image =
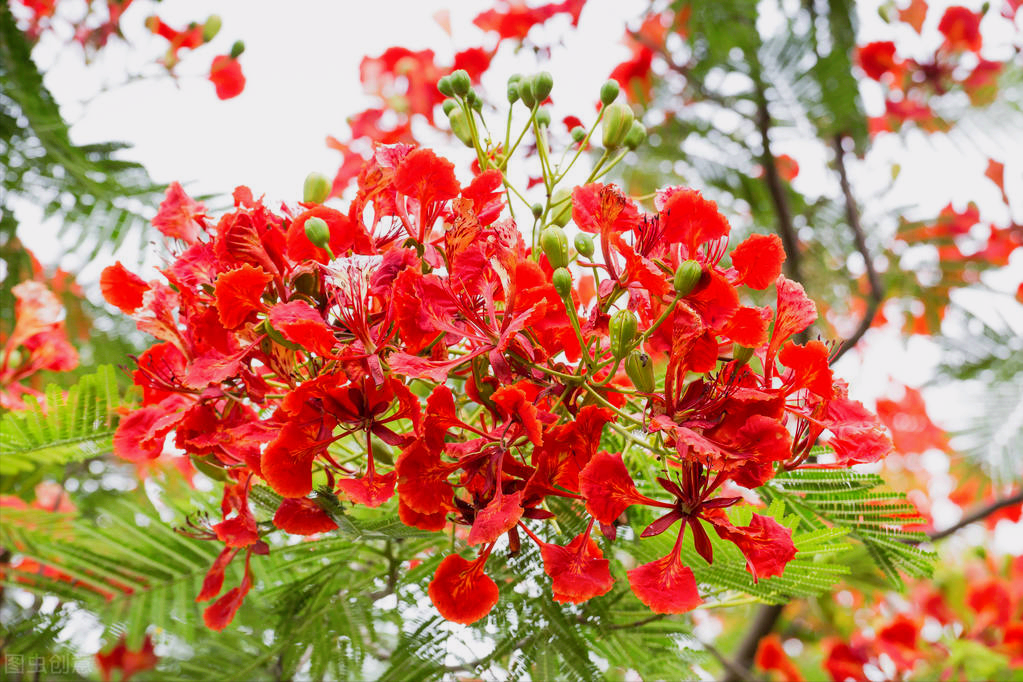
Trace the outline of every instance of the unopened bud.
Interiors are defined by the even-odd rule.
[[[594,243],[590,234],[581,232],[576,235],[574,239],[574,245],[579,254],[588,259],[592,257],[594,253]]]
[[[518,94],[523,103],[527,108],[531,109],[535,106],[536,102],[531,89],[529,79],[522,79],[516,85]]]
[[[482,100],[474,89],[470,89],[466,97],[470,107],[478,111],[482,111]]]
[[[625,138],[624,143],[625,147],[630,150],[634,150],[643,143],[647,135],[647,131],[644,125],[640,122],[634,120]]]
[[[535,75],[531,80],[531,89],[533,96],[537,103],[541,103],[549,97],[553,87],[553,76],[548,72],[544,71]]]
[[[232,59],[236,59],[243,53],[245,49],[245,45],[243,41],[239,40],[234,42],[231,49],[229,54]]]
[[[219,32],[222,26],[222,18],[218,15],[214,14],[209,16],[203,26],[202,38],[204,42],[210,42]]]
[[[732,358],[739,366],[744,365],[752,358],[754,352],[753,348],[742,346],[736,343],[737,344],[733,344]]]
[[[442,109],[445,115],[449,115],[454,110],[458,108],[458,103],[455,99],[448,97],[443,100],[442,105]]]
[[[620,89],[619,85],[616,80],[610,79],[603,84],[600,90],[600,100],[604,106],[608,106],[615,101],[618,96]]]
[[[305,180],[303,188],[303,202],[308,203],[322,204],[329,197],[331,189],[331,181],[323,174],[317,172],[313,172],[308,174]]]
[[[553,268],[564,268],[568,265],[569,259],[568,241],[567,236],[562,228],[557,226],[551,226],[544,229],[540,235],[540,245],[542,250],[546,256],[548,261]]]
[[[703,273],[702,265],[694,260],[687,260],[680,264],[675,273],[673,282],[676,293],[680,296],[686,296],[694,290],[701,280]]]
[[[550,112],[546,107],[541,107],[537,112],[535,120],[538,126],[545,127],[549,126],[551,121],[551,117]]]
[[[455,95],[449,75],[440,78],[437,84],[437,87],[440,92],[447,97],[451,97]]]
[[[570,134],[574,142],[581,143],[586,137],[586,129],[581,126],[577,126],[572,129]]]
[[[448,117],[452,132],[468,147],[473,147],[473,140],[471,130],[467,119],[464,112],[460,109],[456,109],[451,111]]]
[[[468,72],[463,69],[460,69],[453,72],[448,76],[451,87],[454,92],[455,96],[463,97],[467,95],[471,88],[471,80]]]
[[[603,146],[607,149],[615,149],[621,146],[630,130],[634,119],[634,114],[631,108],[627,104],[615,103],[607,107],[602,121],[602,136]]]
[[[310,217],[305,221],[304,230],[308,240],[315,246],[319,248],[329,248],[330,232],[329,227],[325,220],[318,217]]]
[[[555,270],[552,277],[552,283],[556,291],[561,298],[566,300],[570,297],[572,288],[572,275],[566,268],[562,267]]]
[[[656,389],[656,385],[653,368],[653,363],[649,355],[638,349],[631,352],[625,361],[625,367],[626,373],[629,378],[638,391],[642,393],[651,393]]]
[[[624,358],[630,349],[638,331],[638,320],[635,314],[630,310],[626,309],[617,312],[611,318],[609,325],[610,349],[613,356],[617,359]]]
[[[569,190],[563,188],[556,191],[553,196],[552,208],[556,207],[551,218],[551,222],[560,227],[565,227],[571,219],[572,211],[573,207]]]
[[[543,205],[539,203],[534,203],[531,207],[531,212],[534,218],[540,218],[543,214]]]

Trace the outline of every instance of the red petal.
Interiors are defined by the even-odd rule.
[[[707,242],[727,236],[730,231],[730,226],[725,218],[718,210],[715,202],[703,198],[699,191],[680,187],[674,187],[658,192],[656,202],[661,220],[664,241],[669,244],[682,243],[687,246],[689,258],[693,258],[699,246]]]
[[[445,619],[467,625],[475,622],[486,616],[498,601],[499,593],[496,583],[483,572],[482,562],[485,562],[485,556],[473,562],[468,561],[456,553],[445,558],[439,565],[428,589],[429,595],[436,608]]]
[[[720,332],[739,345],[751,348],[759,348],[767,341],[772,309],[768,307],[761,308],[751,307],[740,307],[732,316]]]
[[[163,453],[163,439],[154,437],[157,424],[167,413],[164,408],[157,406],[138,408],[121,420],[113,438],[113,453],[128,461],[138,462],[157,458]],[[170,429],[164,430],[164,435]]]
[[[399,165],[394,177],[394,187],[400,193],[418,200],[424,205],[455,198],[460,193],[460,186],[455,176],[453,163],[436,155],[432,150],[421,148],[409,153]]]
[[[433,515],[445,511],[449,508],[453,494],[453,487],[446,481],[451,469],[441,461],[440,453],[428,447],[424,438],[416,440],[402,452],[396,465],[397,478],[397,489],[402,502],[411,509],[421,514]]]
[[[585,499],[587,511],[600,522],[608,524],[613,523],[629,505],[654,502],[638,492],[623,462],[621,455],[602,452],[595,455],[579,475],[580,490]]]
[[[440,531],[444,529],[447,523],[447,515],[445,511],[438,512],[433,514],[423,514],[414,510],[409,507],[399,498],[399,504],[398,508],[399,518],[405,525],[432,532]]]
[[[292,301],[294,302],[277,304],[270,310],[269,317],[270,323],[286,339],[322,356],[330,356],[336,341],[331,327],[326,324],[319,312],[303,301]]]
[[[234,329],[241,325],[251,313],[264,309],[261,298],[268,284],[273,280],[272,276],[261,269],[245,264],[239,268],[223,273],[217,277],[214,295],[219,318],[226,328]]]
[[[180,184],[173,181],[168,188],[165,198],[160,205],[159,210],[152,223],[159,231],[168,237],[180,239],[190,244],[195,244],[205,221],[205,208],[203,204],[193,201],[184,191]]]
[[[806,388],[821,397],[827,399],[832,396],[834,389],[833,375],[829,363],[829,349],[819,341],[810,341],[804,346],[800,346],[794,343],[789,343],[782,348],[778,358],[781,363],[793,370],[794,382],[790,390],[794,391]]]
[[[732,263],[739,275],[741,282],[754,289],[761,290],[765,289],[773,283],[782,272],[782,264],[786,257],[782,243],[779,237],[773,234],[769,235],[754,234],[736,246],[731,255]]]
[[[755,580],[782,575],[785,565],[795,557],[797,551],[792,541],[792,531],[782,526],[770,517],[754,514],[749,526],[735,527],[729,521],[722,510],[704,513],[705,518],[713,524],[719,536],[736,544],[747,559],[747,570],[753,575]]]
[[[608,560],[604,558],[597,544],[592,540],[587,532],[575,537],[566,547],[544,543],[540,547],[544,563],[544,570],[551,578],[555,601],[581,603],[591,598],[605,594],[613,587],[614,581],[610,573]]]
[[[682,563],[677,553],[673,551],[666,556],[628,571],[627,575],[632,589],[636,596],[655,613],[686,613],[702,603],[692,570]]]
[[[215,86],[217,97],[222,100],[230,99],[238,95],[243,91],[246,81],[241,69],[240,62],[229,55],[220,55],[212,60],[209,79]]]
[[[581,230],[594,233],[617,233],[633,229],[639,222],[639,213],[634,203],[616,186],[608,184],[594,183],[576,188],[573,192],[572,210],[573,220]]]
[[[527,400],[524,391],[514,386],[504,386],[493,393],[491,398],[500,408],[505,417],[517,417],[525,430],[531,442],[537,446],[542,445],[542,430],[537,418],[537,408],[533,403]]]
[[[804,330],[817,319],[817,311],[813,301],[808,298],[801,284],[790,280],[781,275],[776,279],[777,295],[777,309],[775,325],[768,350],[768,361],[773,362],[774,355],[782,343],[791,336]]]
[[[507,495],[497,493],[489,504],[477,513],[468,536],[468,544],[473,545],[494,542],[504,534],[515,527],[522,515],[522,491]]]
[[[285,498],[276,512],[273,519],[274,525],[278,528],[292,534],[301,535],[310,535],[323,532],[328,532],[337,528],[337,524],[331,519],[329,515],[308,498]]]
[[[148,284],[139,277],[129,271],[118,261],[115,265],[109,266],[103,270],[100,280],[101,291],[105,300],[129,315],[142,306],[144,294],[148,289]]]
[[[338,482],[338,488],[346,494],[353,502],[374,508],[384,504],[394,495],[397,472],[393,471],[386,474],[367,474],[363,477],[352,479],[343,479]]]

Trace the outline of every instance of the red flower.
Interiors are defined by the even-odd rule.
[[[219,275],[216,281],[214,295],[220,320],[227,329],[235,329],[245,322],[253,312],[264,310],[266,306],[260,300],[266,287],[274,278],[259,268],[244,264],[240,268],[228,271]]]
[[[498,8],[488,10],[478,15],[473,19],[473,23],[484,31],[493,31],[499,34],[502,39],[524,40],[533,26],[543,23],[557,14],[565,13],[571,15],[572,25],[576,25],[586,0],[564,0],[560,2],[531,7],[521,0],[501,0]]]
[[[153,226],[166,236],[182,240],[189,244],[197,243],[199,236],[206,228],[205,206],[201,203],[193,201],[184,191],[180,184],[173,181],[168,188],[165,198],[161,203],[157,214],[153,220]]]
[[[607,593],[613,587],[614,581],[610,573],[609,561],[604,558],[598,546],[590,537],[592,522],[590,527],[564,547],[539,541],[545,572],[552,580],[552,587],[555,600],[561,602],[581,603],[590,599]]]
[[[433,603],[443,617],[451,621],[466,625],[472,624],[486,616],[498,601],[499,593],[496,583],[482,571],[489,553],[488,547],[475,561],[470,562],[456,554],[448,556],[440,563],[428,588],[429,595]]]
[[[246,80],[242,72],[241,66],[237,59],[227,55],[221,55],[214,58],[211,64],[209,79],[214,85],[217,97],[222,100],[230,99],[240,94],[244,89]]]
[[[126,682],[138,672],[155,668],[159,659],[155,654],[155,648],[151,637],[147,634],[144,639],[141,649],[134,651],[127,649],[126,636],[122,635],[116,646],[106,653],[97,652],[95,656],[97,665],[105,682],[110,681],[112,677],[111,672],[119,669],[121,682]]]
[[[776,633],[770,633],[761,639],[757,649],[755,660],[757,666],[766,671],[778,671],[785,682],[803,682],[804,678],[798,669],[784,651],[780,636]]]
[[[782,264],[786,258],[782,242],[776,234],[764,235],[754,234],[736,246],[731,255],[732,263],[738,274],[739,282],[754,289],[761,290],[765,289],[776,281],[782,270]]]
[[[120,309],[126,314],[130,314],[142,306],[144,293],[148,290],[148,285],[139,277],[129,271],[118,261],[115,265],[109,266],[103,270],[100,280],[101,291],[106,301]]]
[[[700,246],[727,236],[730,231],[730,226],[725,218],[718,210],[715,202],[705,199],[698,191],[680,187],[674,187],[657,192],[655,203],[658,209],[665,241],[670,244],[681,243],[686,247],[686,258],[696,258]]]
[[[982,36],[980,30],[981,15],[961,6],[952,6],[947,8],[939,23],[938,28],[945,37],[945,46],[954,51],[966,50],[978,53],[982,45]]]
[[[872,42],[858,48],[857,57],[860,66],[870,79],[879,80],[885,73],[898,74],[902,62],[895,57],[896,48],[893,42],[889,41]]]
[[[628,571],[627,575],[632,589],[636,596],[655,613],[675,614],[688,612],[702,603],[692,570],[681,562],[680,554],[682,533],[672,551],[666,556]]]
[[[649,504],[660,505],[656,501],[639,493],[623,462],[620,454],[612,454],[601,452],[592,458],[589,463],[579,474],[579,488],[586,502],[586,510],[601,523],[612,524],[631,504]]]
[[[298,535],[309,535],[332,531],[338,527],[331,517],[312,501],[306,498],[284,498],[273,518],[273,522],[276,527],[286,532]]]

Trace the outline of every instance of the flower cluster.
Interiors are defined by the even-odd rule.
[[[780,575],[796,552],[790,531],[768,516],[754,514],[748,525],[734,525],[726,510],[780,471],[805,466],[841,467],[879,460],[892,446],[878,419],[853,399],[829,367],[830,346],[803,338],[817,314],[801,286],[781,275],[784,249],[776,236],[752,235],[730,249],[730,225],[714,203],[688,187],[665,188],[647,211],[616,186],[596,180],[643,137],[612,81],[603,87],[597,123],[573,137],[576,154],[564,169],[551,163],[542,104],[553,86],[549,74],[513,79],[509,87],[526,104],[547,191],[547,203],[532,206],[533,232],[528,243],[505,203],[516,190],[503,174],[511,153],[477,135],[483,128],[468,73],[456,71],[439,82],[449,117],[462,113],[463,141],[477,152],[470,182],[460,183],[453,163],[424,147],[380,144],[358,173],[358,189],[346,210],[321,204],[331,191],[326,177],[310,176],[303,203],[273,211],[243,186],[234,191],[234,209],[215,221],[175,183],[153,223],[178,246],[160,281],[146,282],[116,263],[101,276],[104,296],[160,341],[140,356],[134,374],[144,404],[120,422],[114,452],[134,462],[159,457],[170,434],[176,447],[225,480],[221,522],[195,531],[225,544],[197,599],[219,596],[229,562],[245,552],[245,578],[206,609],[206,623],[217,630],[226,626],[252,586],[251,557],[269,550],[247,500],[252,486],[261,480],[283,497],[272,526],[299,536],[328,531],[338,524],[321,504],[326,494],[372,508],[389,503],[405,525],[434,532],[461,526],[472,559],[455,552],[440,562],[428,593],[443,617],[466,625],[484,617],[498,601],[499,588],[484,570],[489,556],[504,542],[515,553],[525,538],[538,544],[555,600],[579,603],[608,592],[615,581],[597,538],[613,541],[633,505],[663,514],[639,533],[643,538],[674,530],[677,539],[667,556],[628,571],[629,585],[640,600],[658,613],[683,613],[702,602],[693,574],[680,555],[686,531],[707,563],[714,560],[709,531],[739,547],[755,580]],[[591,517],[585,530],[564,546],[548,542],[553,498],[562,498]],[[570,191],[555,191],[600,122],[605,154],[587,180]],[[623,438],[657,461],[660,476],[637,487],[629,462],[612,444]],[[773,288],[774,307],[751,304]],[[565,226],[578,229],[571,249]],[[813,449],[823,437],[830,454]]]

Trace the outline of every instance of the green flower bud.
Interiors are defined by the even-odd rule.
[[[438,90],[447,97],[451,97],[455,94],[452,86],[450,76],[445,76],[440,78],[437,84]]]
[[[608,106],[615,101],[620,91],[619,83],[612,79],[608,79],[602,86],[600,90],[600,100],[604,106]]]
[[[454,92],[455,96],[463,97],[467,95],[471,88],[471,80],[468,72],[463,69],[460,69],[453,72],[448,76],[451,87]]]
[[[513,104],[519,100],[519,92],[517,83],[508,82],[507,91],[507,97],[509,104]]]
[[[560,227],[566,226],[571,219],[572,213],[572,204],[570,191],[564,188],[556,191],[553,196],[552,206],[557,206],[551,218],[551,222]]]
[[[318,217],[310,217],[305,221],[304,230],[308,240],[315,246],[319,248],[327,248],[329,244],[330,232],[328,224],[322,219]]]
[[[329,197],[332,183],[324,174],[313,172],[308,174],[304,182],[303,191],[303,201],[306,203],[312,203],[321,204]]]
[[[631,127],[635,117],[631,107],[622,103],[615,103],[608,106],[605,111],[602,124],[602,134],[603,146],[607,149],[615,149],[622,145]]]
[[[595,249],[593,239],[591,235],[587,233],[579,232],[574,239],[574,245],[579,254],[588,259],[592,257]]]
[[[518,94],[523,103],[527,108],[531,109],[535,106],[536,102],[531,89],[529,80],[523,79],[516,85]]]
[[[680,296],[685,296],[692,292],[699,283],[703,275],[703,270],[701,264],[694,260],[687,260],[680,264],[675,273],[673,282],[676,293]]]
[[[543,214],[544,208],[542,204],[538,203],[534,203],[531,207],[531,211],[534,218],[540,218]]]
[[[576,126],[571,130],[571,134],[573,141],[577,143],[581,143],[586,137],[587,132],[586,129],[581,126]]]
[[[452,111],[459,107],[457,100],[449,97],[442,102],[442,109],[445,115],[450,115]]]
[[[545,107],[541,107],[537,112],[535,119],[538,125],[542,127],[550,125],[551,119],[550,111]]]
[[[566,300],[571,296],[572,284],[572,275],[567,269],[562,267],[555,270],[552,277],[552,283],[555,289],[561,298]]]
[[[203,26],[203,31],[202,36],[204,42],[210,42],[219,32],[222,26],[222,21],[219,15],[214,14],[209,16]]]
[[[231,49],[229,54],[232,59],[236,59],[243,53],[245,49],[245,45],[243,41],[239,40],[234,42]]]
[[[477,111],[482,111],[482,100],[476,92],[475,90],[470,89],[470,90],[467,96],[467,100],[471,108]]]
[[[544,229],[540,235],[540,245],[549,262],[553,268],[564,268],[568,265],[569,259],[569,253],[567,236],[562,228],[557,226],[551,226]]]
[[[473,147],[473,140],[470,126],[465,113],[460,109],[453,109],[448,117],[452,132],[468,147]]]
[[[531,89],[534,99],[539,103],[547,99],[551,92],[553,87],[553,76],[548,72],[544,71],[535,75],[531,80]]]
[[[625,138],[624,143],[625,147],[631,150],[635,150],[646,139],[647,131],[644,125],[640,122],[634,120]]]
[[[737,343],[733,345],[732,355],[733,361],[737,362],[739,366],[744,365],[750,360],[754,352],[753,348],[742,346]]]
[[[653,363],[649,355],[638,349],[631,352],[625,361],[625,367],[626,373],[629,378],[638,391],[642,393],[652,393],[656,388],[656,383],[653,368]]]
[[[613,356],[617,359],[624,358],[629,351],[638,331],[638,319],[632,311],[627,309],[619,311],[612,316],[609,325],[610,349]]]

